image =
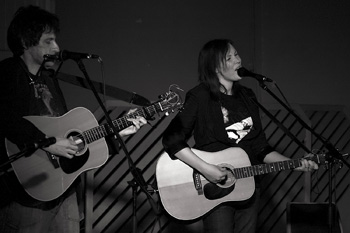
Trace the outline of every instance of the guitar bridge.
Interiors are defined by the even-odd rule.
[[[193,170],[193,180],[195,188],[197,191],[198,195],[203,195],[203,190],[201,181],[200,176],[200,174],[195,170]]]

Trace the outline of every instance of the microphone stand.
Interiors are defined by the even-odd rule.
[[[326,140],[321,136],[317,133],[308,125],[290,108],[268,88],[263,80],[258,80],[259,82],[260,87],[267,92],[276,100],[291,114],[300,122],[302,126],[311,132],[314,136],[321,141],[328,151],[328,153],[326,153],[326,160],[328,161],[329,179],[329,193],[328,212],[328,216],[329,232],[331,233],[333,228],[332,193],[332,170],[335,159],[337,159],[341,161],[349,168],[350,168],[350,166],[348,162],[344,159],[342,154],[327,140]],[[263,109],[262,105],[257,102],[257,101],[253,99],[253,100],[259,107]],[[275,118],[270,114],[268,115],[271,117],[273,117],[275,121],[279,121]],[[265,108],[264,112],[268,111]]]
[[[107,122],[111,132],[115,137],[118,141],[122,148],[128,161],[129,169],[133,176],[133,180],[129,184],[131,185],[133,192],[133,233],[137,233],[137,228],[136,207],[137,191],[137,187],[146,194],[148,200],[153,210],[158,215],[159,211],[147,188],[147,185],[143,177],[142,178],[141,170],[135,166],[134,162],[133,162],[124,142],[120,136],[111,119],[100,97],[99,96],[97,91],[91,80],[81,59],[74,59],[77,63],[79,68],[83,73],[99,104],[104,113]]]

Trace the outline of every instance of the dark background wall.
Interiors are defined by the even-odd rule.
[[[289,101],[306,104],[332,104],[349,106],[348,99],[349,80],[346,72],[350,55],[348,42],[350,31],[348,26],[350,3],[346,1],[315,0],[311,1],[245,1],[241,0],[231,1],[224,0],[212,1],[158,1],[154,0],[146,1],[64,1],[56,2],[56,12],[61,17],[62,33],[59,37],[61,48],[76,51],[96,53],[103,58],[106,73],[105,82],[111,85],[138,93],[150,99],[155,99],[159,93],[164,92],[170,84],[176,83],[186,91],[197,83],[196,65],[198,52],[204,43],[213,38],[230,38],[234,40],[245,67],[274,79],[284,92]],[[93,80],[101,81],[100,66],[94,61],[85,61],[86,65]],[[262,92],[255,81],[249,79],[247,84],[255,89],[263,102],[274,102],[266,94]],[[78,72],[75,63],[67,61],[61,71]],[[76,98],[73,105],[80,105],[85,102]]]
[[[254,1],[153,1],[63,1],[57,2],[57,13],[62,16],[62,26],[63,32],[59,39],[62,48],[70,50],[91,52],[99,55],[104,59],[106,74],[106,83],[121,88],[138,93],[152,100],[168,89],[170,84],[177,84],[186,91],[197,83],[197,55],[202,45],[210,39],[219,38],[231,38],[235,40],[238,50],[248,66],[252,67],[254,54],[253,48],[254,40]],[[101,75],[97,62],[86,61],[88,69],[94,79],[101,81]],[[73,63],[69,71],[74,72],[76,67]],[[76,105],[82,104],[77,100]]]
[[[63,49],[79,52],[87,52],[100,55],[104,62],[105,77],[102,79],[100,64],[95,60],[84,60],[90,78],[96,81],[137,93],[151,100],[156,100],[158,95],[166,92],[170,84],[177,84],[186,92],[197,83],[197,55],[204,43],[215,38],[229,38],[233,40],[246,68],[273,78],[291,103],[319,105],[344,105],[344,110],[350,117],[349,94],[350,84],[348,73],[350,58],[350,47],[349,42],[350,2],[346,0],[333,1],[329,0],[289,1],[229,0],[175,0],[105,0],[101,1],[91,0],[61,0],[57,1],[38,1],[49,5],[60,16],[62,32],[58,37],[59,46]],[[93,111],[99,106],[91,92],[72,85],[62,84],[70,108],[77,106],[85,106]],[[0,15],[2,23],[0,25],[0,59],[10,55],[4,44],[8,19],[14,13],[6,10],[13,1],[1,0]],[[274,100],[260,88],[255,80],[247,78],[242,82],[254,89],[263,104],[275,104]],[[67,60],[60,71],[67,73],[82,76],[76,64],[71,60]],[[344,223],[348,222],[349,212],[343,212]],[[277,89],[271,85],[272,91]]]
[[[333,1],[329,0],[291,1],[222,0],[213,1],[207,0],[175,1],[167,0],[129,1],[125,0],[115,1],[110,0],[98,1],[88,0],[62,1],[44,0],[37,1],[11,0],[0,0],[0,59],[11,55],[6,46],[6,31],[9,21],[18,5],[25,5],[29,3],[38,4],[50,9],[58,14],[61,20],[62,33],[57,37],[61,49],[99,54],[104,60],[105,79],[102,80],[100,64],[96,60],[84,62],[92,79],[117,87],[134,92],[153,100],[167,89],[170,84],[178,83],[186,92],[197,83],[196,65],[198,52],[204,43],[215,38],[229,38],[233,40],[246,68],[265,75],[275,80],[290,102],[305,104],[325,104],[349,106],[348,102],[350,85],[347,72],[350,53],[349,42],[350,30],[348,26],[350,4],[347,0]],[[96,109],[97,104],[90,92],[69,85],[65,88],[68,95],[74,98],[67,98],[71,107],[83,105]],[[257,92],[259,98],[265,103],[275,103],[260,88],[255,80],[242,80]],[[67,60],[60,71],[82,76],[77,66],[72,60]]]

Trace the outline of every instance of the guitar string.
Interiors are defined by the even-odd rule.
[[[282,161],[269,164],[262,164],[249,167],[235,168],[234,171],[238,171],[233,173],[239,175],[235,178],[241,179],[239,178],[244,178],[256,175],[261,175],[267,173],[273,172],[277,172],[282,170],[286,170],[286,166],[289,169],[293,169],[301,165],[301,159],[295,159],[297,160],[286,161]],[[298,164],[296,166],[295,162],[296,163]]]
[[[94,136],[96,133],[100,136],[97,139],[99,139],[105,136],[107,133],[105,128],[104,125],[101,125],[96,127],[79,134],[75,136],[84,141],[89,141],[87,142],[93,141],[90,139],[96,139]],[[134,118],[141,115],[141,116],[145,117],[145,113],[142,109],[138,109],[138,110],[123,117],[117,119],[113,121],[113,125],[115,122],[120,130],[120,125],[124,126],[124,125],[128,126],[132,125],[132,122],[128,121],[127,122],[127,118]],[[161,111],[163,106],[161,102],[158,102],[150,106],[144,108],[144,110],[148,112],[148,114],[152,116],[153,114],[157,112],[157,109]],[[90,133],[93,132],[95,133]]]

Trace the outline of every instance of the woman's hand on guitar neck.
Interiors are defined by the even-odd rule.
[[[44,150],[48,152],[57,156],[60,156],[65,157],[70,159],[74,157],[74,156],[78,151],[78,147],[73,139],[61,138],[57,138],[56,136],[56,143],[51,145],[48,147],[44,148]]]
[[[302,166],[299,167],[294,169],[296,171],[302,171],[307,172],[309,171],[318,170],[318,168],[319,168],[317,163],[311,160],[308,160],[307,158],[313,156],[313,154],[308,154],[305,158],[301,160]]]
[[[318,169],[318,164],[311,160],[306,159],[315,155],[312,154],[310,154],[304,157],[306,158],[301,160],[302,166],[299,167],[294,169],[294,171],[304,171],[304,172],[316,170]],[[266,156],[264,159],[264,163],[271,163],[281,161],[289,160],[291,159],[287,157],[282,155],[276,151],[273,151],[266,155]]]

